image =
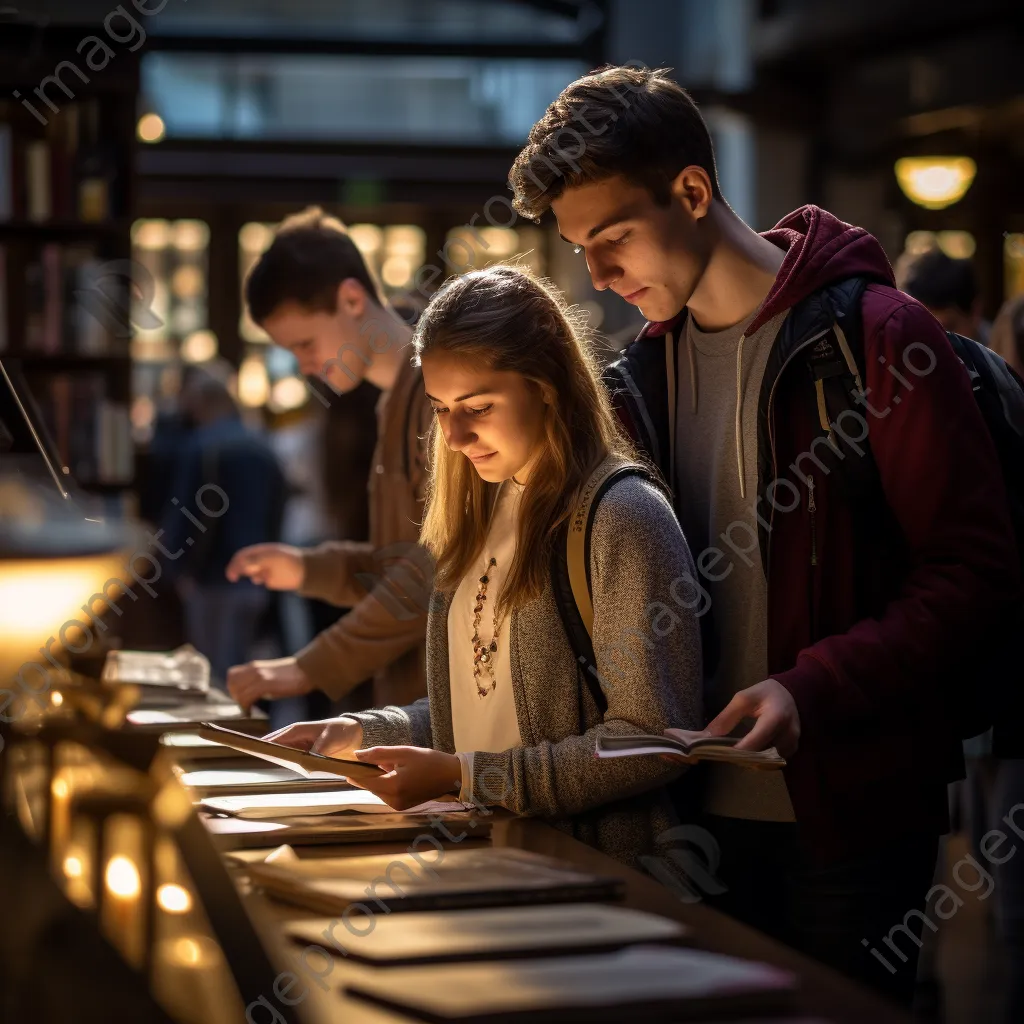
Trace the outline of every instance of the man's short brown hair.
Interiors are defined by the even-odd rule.
[[[714,198],[721,199],[711,136],[701,114],[686,90],[669,78],[669,70],[619,66],[600,69],[568,85],[532,129],[511,170],[509,182],[514,193],[513,206],[520,215],[537,220],[566,189],[619,176],[648,189],[658,204],[668,205],[672,180],[687,166],[698,165],[710,175]]]
[[[361,253],[342,223],[316,206],[283,220],[278,228],[273,242],[252,267],[245,281],[245,297],[253,322],[262,323],[286,302],[294,302],[310,312],[336,312],[338,287],[346,278],[358,281],[377,305],[384,305],[379,289]]]

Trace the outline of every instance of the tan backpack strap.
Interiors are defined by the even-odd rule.
[[[583,489],[580,500],[572,516],[567,533],[567,571],[576,606],[588,634],[592,637],[594,613],[588,578],[586,559],[586,548],[587,528],[594,499],[608,478],[623,468],[624,463],[610,457],[598,466]]]

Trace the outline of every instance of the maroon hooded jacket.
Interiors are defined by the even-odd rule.
[[[811,205],[788,216],[763,236],[787,252],[774,285],[750,327],[751,332],[783,310],[791,310],[769,356],[759,402],[759,483],[756,504],[768,590],[768,675],[790,690],[798,709],[802,736],[784,773],[805,848],[821,862],[846,859],[896,836],[948,831],[947,783],[964,774],[956,723],[958,687],[968,686],[972,651],[985,629],[1019,597],[1018,561],[1000,464],[967,376],[940,326],[925,308],[895,288],[891,267],[876,238]],[[885,526],[865,543],[858,512],[841,492],[840,473],[820,473],[809,455],[814,441],[824,437],[804,351],[832,321],[816,297],[820,289],[855,277],[870,279],[862,299],[864,419],[887,510]],[[649,324],[608,373],[620,416],[637,442],[671,480],[669,432],[674,430],[674,410],[669,409],[666,346],[674,348],[686,311],[670,322]]]

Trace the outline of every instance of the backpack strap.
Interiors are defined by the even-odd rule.
[[[594,615],[591,584],[590,557],[592,527],[600,500],[610,487],[623,476],[636,475],[654,481],[652,472],[642,465],[608,459],[596,469],[581,492],[580,500],[568,521],[561,526],[555,537],[550,570],[553,594],[563,626],[592,699],[602,715],[607,708],[607,701],[601,687],[594,653],[592,636]]]
[[[884,499],[878,469],[872,454],[870,436],[852,442],[858,436],[851,426],[844,430],[844,413],[851,415],[853,423],[863,423],[867,419],[858,403],[865,395],[863,320],[861,305],[863,293],[870,281],[860,276],[828,286],[815,294],[831,322],[820,338],[804,350],[804,360],[814,388],[814,398],[820,427],[827,437],[831,451],[825,448],[819,450],[823,462],[848,501],[858,507],[857,528],[863,530],[865,542],[871,543],[882,528]]]

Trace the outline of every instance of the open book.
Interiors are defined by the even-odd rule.
[[[356,761],[345,760],[281,745],[204,721],[199,730],[199,736],[252,755],[295,772],[309,779],[347,778],[359,784],[369,781],[385,772],[379,766]]]
[[[787,764],[774,747],[762,751],[736,750],[734,745],[740,741],[735,737],[711,737],[699,732],[689,732],[678,730],[685,738],[679,739],[665,735],[598,735],[595,754],[599,758],[612,758],[643,755],[672,754],[680,755],[691,763],[703,760],[730,763],[743,767],[767,770],[780,769]]]

